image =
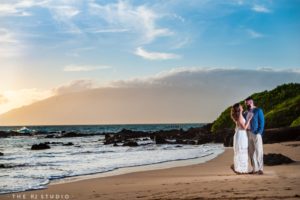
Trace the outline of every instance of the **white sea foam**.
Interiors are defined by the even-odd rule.
[[[223,152],[223,145],[219,144],[193,145],[173,145],[171,144],[157,145],[148,140],[142,140],[138,142],[141,144],[148,144],[136,147],[115,147],[111,145],[103,145],[103,136],[94,136],[92,137],[62,138],[51,138],[51,139],[32,137],[18,137],[4,138],[0,140],[0,151],[4,153],[0,158],[1,164],[12,166],[11,168],[5,168],[0,170],[0,193],[7,193],[34,189],[38,189],[46,187],[50,180],[68,177],[91,174],[105,172],[120,168],[145,165],[170,161],[197,158],[203,157],[212,154],[218,154]],[[62,143],[73,142],[74,146],[64,146],[61,144],[50,144],[51,149],[36,151],[30,150],[31,145],[42,142],[53,142]]]

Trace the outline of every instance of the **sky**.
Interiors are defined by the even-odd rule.
[[[278,84],[292,81],[299,82],[300,64],[300,0],[223,0],[166,0],[162,1],[154,0],[147,1],[143,0],[84,0],[0,0],[0,114],[24,105],[59,94],[95,88],[129,86],[115,83],[134,82],[144,86],[143,80],[152,80],[164,74],[173,75],[194,73],[199,75],[195,80],[203,79],[203,74],[210,75],[214,78],[212,71],[233,70],[225,76],[231,76],[237,72],[254,72],[259,76],[265,76],[268,70],[282,75],[275,78],[270,78],[271,83],[264,85],[249,87],[245,94],[255,90],[272,89]],[[184,79],[192,86],[194,80]],[[218,76],[216,82],[220,82],[223,78]]]

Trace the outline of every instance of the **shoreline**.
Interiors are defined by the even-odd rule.
[[[55,184],[50,184],[47,189],[38,190],[16,193],[14,197],[18,196],[28,199],[33,195],[37,199],[47,199],[45,195],[60,195],[58,199],[66,199],[67,195],[69,199],[75,200],[86,199],[92,200],[101,199],[153,199],[164,199],[168,200],[187,199],[262,199],[300,199],[300,155],[300,141],[289,142],[270,144],[264,145],[265,153],[282,153],[297,162],[287,165],[269,166],[265,166],[264,175],[235,175],[230,168],[232,161],[233,152],[232,148],[225,148],[225,151],[218,156],[204,163],[173,167],[164,169],[155,169],[103,177],[97,177],[65,183]],[[11,193],[4,195],[0,195],[0,199],[7,200],[15,199]]]
[[[47,185],[54,185],[74,182],[98,178],[109,177],[127,174],[131,173],[148,171],[155,170],[167,169],[172,168],[181,167],[205,163],[223,154],[225,151],[227,147],[223,147],[223,149],[218,152],[212,153],[201,157],[193,158],[183,159],[168,161],[157,163],[141,165],[128,167],[117,168],[109,171],[91,174],[75,176],[71,177],[67,177],[59,179],[51,180],[49,184]]]

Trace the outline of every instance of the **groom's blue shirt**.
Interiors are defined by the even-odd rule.
[[[252,111],[253,113],[253,117],[250,123],[251,132],[255,134],[259,134],[263,135],[264,127],[265,123],[264,116],[262,109],[258,108],[254,108]],[[246,111],[245,116],[247,116],[247,112]]]

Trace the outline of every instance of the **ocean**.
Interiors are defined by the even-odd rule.
[[[181,129],[186,130],[192,127],[200,127],[204,124],[150,124],[142,125],[106,125],[62,126],[39,126],[17,127],[0,127],[0,130],[5,131],[11,130],[32,133],[39,132],[39,135],[29,136],[20,136],[0,138],[0,150],[4,155],[0,157],[0,165],[2,166],[0,172],[0,194],[45,188],[51,181],[64,178],[91,174],[102,173],[122,168],[147,165],[172,161],[200,158],[210,155],[217,155],[223,152],[224,148],[222,144],[187,145],[169,144],[157,144],[149,138],[142,138],[138,142],[141,146],[134,147],[122,146],[104,145],[104,133],[115,133],[125,128],[130,130],[154,132],[160,130]],[[70,132],[72,131],[82,133],[97,133],[96,135],[90,136],[67,138],[45,138],[45,135],[49,134],[65,132]],[[30,149],[32,145],[45,142],[49,142],[51,147],[50,149],[34,151]],[[68,143],[73,143],[72,146],[63,145]]]

